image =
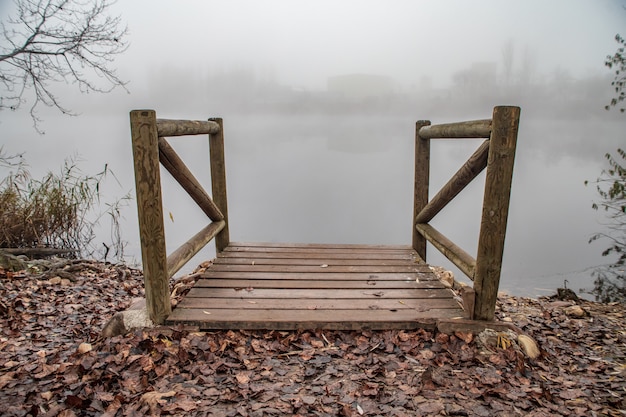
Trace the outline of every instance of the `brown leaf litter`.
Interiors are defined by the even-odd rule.
[[[508,297],[498,299],[497,319],[514,324],[538,343],[539,357],[531,359],[516,340],[516,334],[498,332],[481,334],[461,333],[448,334],[425,331],[302,331],[298,332],[244,331],[189,332],[179,328],[158,327],[102,340],[98,334],[111,315],[128,307],[133,297],[143,296],[141,272],[121,265],[100,264],[72,272],[72,279],[67,283],[24,272],[10,273],[0,269],[0,414],[4,416],[154,416],[166,415],[217,416],[327,415],[350,416],[623,416],[626,411],[626,338],[623,305]],[[194,284],[193,275],[172,283],[176,301]]]

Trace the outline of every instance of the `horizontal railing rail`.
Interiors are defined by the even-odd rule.
[[[218,134],[221,128],[219,124],[214,121],[171,120],[167,119],[156,119],[157,131],[159,137],[184,136],[206,134]]]
[[[500,106],[494,108],[492,119],[434,125],[427,121],[417,121],[416,128],[414,209],[413,230],[413,247],[421,258],[426,262],[426,242],[429,242],[473,281],[473,299],[466,307],[471,318],[483,320],[493,320],[501,272],[507,221],[520,111],[519,107]],[[472,181],[486,168],[486,175],[481,224],[476,259],[438,231],[428,223]],[[487,138],[435,196],[429,202],[430,140],[443,138]]]
[[[436,139],[459,138],[489,138],[492,130],[492,122],[491,118],[486,120],[480,120],[434,125],[427,125],[420,128],[418,134],[423,139]]]
[[[227,246],[229,241],[223,135],[223,123],[221,119],[211,119],[207,121],[175,120],[157,119],[154,110],[134,110],[130,114],[139,224],[147,310],[153,322],[161,325],[171,312],[171,304],[169,290],[169,279],[214,238],[216,243],[216,252],[220,252]],[[166,254],[166,247],[159,164],[165,168],[207,216],[212,221],[168,256]],[[213,198],[211,198],[165,138],[171,136],[204,135],[209,134],[211,177]]]

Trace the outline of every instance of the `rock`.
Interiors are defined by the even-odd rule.
[[[62,281],[61,277],[57,276],[50,278],[48,282],[52,285],[58,285],[62,283]]]
[[[572,317],[581,318],[587,316],[587,312],[581,307],[577,305],[573,305],[564,309],[564,313],[568,316]]]
[[[25,262],[16,256],[5,252],[0,249],[0,265],[3,269],[16,272],[15,271],[25,270],[29,267]]]
[[[88,343],[83,342],[78,346],[77,351],[78,353],[83,354],[91,351],[92,349],[92,345]]]
[[[126,334],[134,329],[143,328],[149,328],[154,326],[154,324],[149,317],[144,299],[134,299],[134,301],[131,305],[128,310],[116,313],[105,326],[101,332],[101,336],[107,338]]]
[[[564,301],[567,300],[575,301],[579,301],[578,297],[574,291],[568,288],[557,288],[557,298]]]

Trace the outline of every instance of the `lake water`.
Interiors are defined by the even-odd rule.
[[[231,241],[248,241],[389,244],[411,244],[414,126],[416,119],[429,119],[434,123],[489,118],[492,109],[483,107],[449,114],[427,114],[423,111],[408,115],[298,113],[254,115],[236,113],[206,114],[168,109],[158,112],[158,117],[200,119],[220,115],[224,117],[228,197]],[[571,289],[592,286],[591,267],[606,262],[600,255],[603,243],[587,244],[589,236],[602,229],[602,217],[590,208],[597,195],[593,186],[585,187],[583,181],[595,179],[605,165],[603,155],[623,145],[624,120],[617,117],[592,116],[572,119],[547,116],[522,107],[522,111],[501,282],[500,288],[516,295],[533,296],[550,294],[567,279]],[[134,188],[128,117],[129,108],[106,114],[88,110],[80,117],[45,123],[47,134],[43,138],[24,128],[28,120],[4,124],[3,143],[6,153],[26,152],[34,176],[59,168],[64,157],[76,153],[85,161],[80,165],[85,172],[95,173],[107,162],[119,179],[120,185],[110,180],[103,192],[110,199]],[[484,180],[484,173],[432,221],[433,225],[471,254],[476,253]],[[163,180],[168,250],[172,251],[207,223],[207,219],[171,178],[164,172]],[[481,140],[434,141],[431,147],[431,197],[439,189],[477,147]],[[207,137],[172,138],[170,142],[204,185],[210,191]],[[127,253],[132,260],[140,258],[135,204],[124,210],[123,235],[128,242]],[[433,248],[429,246],[427,262],[451,268],[459,280],[464,276]],[[201,261],[215,256],[211,244],[181,271],[188,272]],[[108,231],[103,229],[97,239],[108,240]]]

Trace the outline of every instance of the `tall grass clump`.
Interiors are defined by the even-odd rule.
[[[110,256],[122,261],[125,245],[120,232],[121,207],[131,198],[127,195],[111,203],[102,203],[101,198],[101,188],[104,181],[110,176],[114,176],[105,164],[103,171],[93,175],[85,175],[78,167],[76,158],[69,158],[65,160],[59,173],[49,172],[41,179],[31,178],[27,164],[22,155],[6,155],[0,147],[0,166],[9,172],[0,182],[0,248],[53,248],[71,251],[70,256],[91,257],[98,256],[105,259]],[[109,219],[111,230],[111,241],[95,245],[96,231],[105,217]]]

